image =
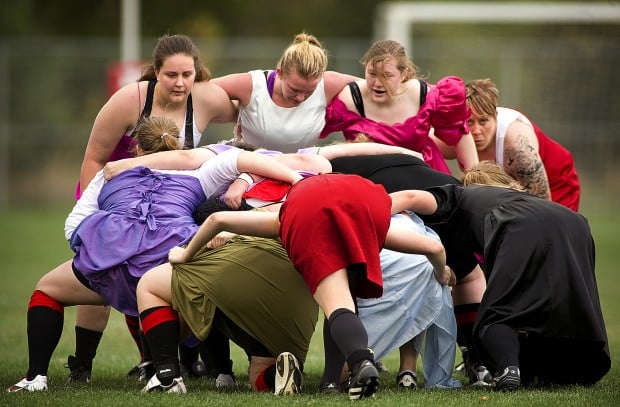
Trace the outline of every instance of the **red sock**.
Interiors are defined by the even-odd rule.
[[[28,312],[32,308],[38,306],[46,307],[55,310],[63,315],[64,315],[64,306],[59,302],[55,300],[43,292],[39,290],[35,290],[32,295],[30,301],[28,305]]]
[[[272,391],[266,383],[265,380],[265,372],[270,368],[267,368],[259,374],[256,380],[255,386],[257,391],[260,392],[270,392]]]

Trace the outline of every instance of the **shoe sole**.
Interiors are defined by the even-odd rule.
[[[482,388],[491,386],[491,384],[486,382],[486,381],[481,380],[470,384],[470,387],[477,388]]]
[[[496,385],[496,390],[507,392],[513,391],[519,388],[521,383],[520,382],[520,378],[511,376],[508,376]]]
[[[296,383],[301,379],[295,377],[299,375],[299,370],[298,365],[293,355],[289,353],[285,353],[280,355],[279,355],[276,361],[276,389],[274,393],[277,395],[287,395],[300,393],[301,389]],[[278,381],[284,381],[284,384],[278,385]]]
[[[348,389],[349,400],[357,400],[363,398],[374,396],[379,386],[379,381],[378,372],[374,366],[374,365],[369,364],[362,367],[358,375],[362,377],[356,381],[358,382],[353,386]],[[372,372],[365,377],[364,376],[368,371]]]

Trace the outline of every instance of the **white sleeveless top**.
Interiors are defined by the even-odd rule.
[[[531,123],[528,118],[521,113],[513,109],[501,107],[496,107],[497,115],[496,145],[496,156],[495,161],[499,166],[503,167],[504,149],[504,140],[507,129],[516,119],[532,127]]]
[[[238,122],[242,141],[258,147],[290,153],[295,153],[298,149],[312,146],[316,143],[325,124],[326,100],[323,78],[321,79],[312,95],[296,107],[287,108],[276,105],[271,98],[268,91],[264,71],[260,70],[249,71],[252,77],[253,87],[251,97],[247,106],[240,106]]]

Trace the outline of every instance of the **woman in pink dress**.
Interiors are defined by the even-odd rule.
[[[432,133],[448,145],[455,146],[460,167],[465,170],[478,162],[475,146],[466,124],[470,113],[465,102],[465,86],[460,78],[453,76],[443,78],[434,86],[416,78],[416,67],[408,57],[402,45],[393,40],[385,40],[374,43],[361,60],[365,68],[365,79],[351,83],[341,91],[328,106],[326,116],[326,125],[320,137],[326,137],[331,133],[342,131],[345,139],[353,140],[362,135],[374,142],[405,147],[422,153],[425,161],[433,168],[442,172],[451,173],[449,168],[439,149],[430,137]]]

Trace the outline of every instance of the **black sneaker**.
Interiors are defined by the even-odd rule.
[[[487,368],[483,365],[476,365],[472,366],[467,366],[467,371],[469,379],[469,383],[471,387],[487,387],[493,385],[493,378],[491,374]]]
[[[521,384],[520,375],[520,371],[518,367],[514,366],[509,366],[504,369],[502,373],[493,378],[494,385],[494,389],[507,392],[509,391],[513,391],[519,388]]]
[[[91,379],[91,370],[85,368],[82,364],[80,360],[74,356],[68,356],[68,361],[65,367],[71,370],[69,376],[68,383],[89,383]]]
[[[348,387],[349,400],[354,400],[374,396],[379,386],[379,374],[374,363],[370,360],[362,360],[351,372]]]
[[[205,364],[201,360],[197,360],[188,365],[181,364],[181,369],[182,375],[185,379],[192,378],[201,378],[207,376],[207,370]]]
[[[321,385],[320,388],[320,393],[326,395],[332,395],[339,394],[340,392],[339,386],[335,383],[333,382],[329,382],[331,383],[326,383]]]

